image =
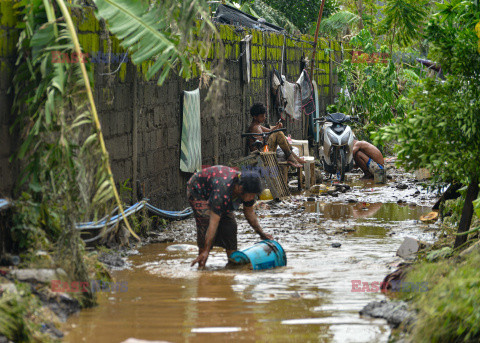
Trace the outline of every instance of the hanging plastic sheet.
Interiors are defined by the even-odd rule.
[[[291,83],[285,80],[284,76],[282,76],[284,80],[283,92],[287,102],[285,109],[286,113],[291,117],[296,120],[301,120],[301,110],[302,106],[301,97],[301,91],[299,86],[295,83]]]
[[[315,112],[315,102],[313,96],[313,87],[307,72],[306,70],[303,70],[299,78],[296,83],[299,85],[301,92],[301,106],[303,110],[306,115],[310,115]]]
[[[201,129],[200,106],[200,98],[199,89],[192,91],[184,91],[183,110],[182,132],[181,139],[180,170],[184,172],[194,173],[195,172],[201,170],[202,161],[201,146]]]

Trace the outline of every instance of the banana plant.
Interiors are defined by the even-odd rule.
[[[214,43],[220,48],[224,47],[214,25],[209,18],[208,6],[204,0],[166,0],[150,5],[142,1],[120,0],[94,0],[98,10],[96,14],[99,19],[105,19],[109,30],[121,41],[121,46],[129,51],[132,61],[136,66],[147,61],[153,61],[145,75],[148,80],[159,74],[157,84],[161,86],[172,70],[187,80],[194,76],[194,70],[198,69],[202,73],[210,74],[205,62]]]
[[[91,90],[91,79],[84,63],[55,63],[54,54],[82,55],[70,14],[64,1],[60,0],[55,3],[50,0],[24,0],[17,3],[16,7],[23,19],[19,24],[20,33],[17,45],[18,56],[13,81],[14,100],[13,109],[16,114],[16,120],[12,133],[19,131],[22,135],[22,143],[17,154],[24,167],[18,184],[33,194],[24,204],[39,218],[27,225],[20,220],[16,230],[18,236],[29,237],[27,246],[35,246],[34,240],[42,237],[53,245],[63,241],[64,250],[79,258],[72,268],[77,270],[81,264],[81,253],[77,251],[79,236],[73,228],[76,222],[110,211],[111,199],[115,198],[121,212],[123,209],[114,182]],[[37,226],[47,234],[32,234],[27,226]],[[123,219],[134,238],[140,239],[131,228],[126,218]]]
[[[105,144],[98,115],[95,104],[88,74],[84,63],[79,63],[81,72],[87,95],[91,113],[95,127],[96,133],[92,136],[97,138],[99,142],[102,154],[102,162],[103,166],[107,171],[107,178],[103,180],[98,189],[96,196],[96,198],[108,198],[111,190],[113,193],[118,207],[123,217],[125,223],[132,236],[139,240],[141,240],[132,229],[124,212],[123,206],[118,193],[110,166],[108,154]],[[79,42],[73,22],[69,12],[63,0],[57,0],[57,3],[62,13],[67,25],[68,31],[77,56],[82,56],[82,53]],[[98,195],[102,190],[106,195]]]

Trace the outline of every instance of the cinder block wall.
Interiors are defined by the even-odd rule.
[[[94,63],[95,99],[98,108],[115,179],[119,184],[129,180],[129,185],[135,189],[137,179],[153,204],[163,209],[174,210],[183,209],[186,205],[185,187],[190,175],[180,171],[179,166],[183,91],[197,89],[199,82],[198,77],[187,82],[173,73],[161,87],[156,85],[156,80],[146,81],[144,76],[148,67],[147,63],[136,67],[129,61],[125,63]],[[284,72],[288,81],[293,82],[300,76],[302,57],[311,58],[312,43],[313,37],[303,36],[296,40],[281,35],[251,30],[243,30],[225,25],[218,25],[225,47],[225,66],[228,83],[222,97],[221,111],[219,115],[218,140],[213,133],[214,124],[211,106],[205,100],[207,89],[201,89],[202,141],[202,161],[203,165],[224,164],[245,154],[245,140],[240,137],[240,133],[245,131],[251,119],[248,108],[255,102],[263,102],[267,107],[271,124],[277,119],[273,112],[270,88],[270,76],[273,69],[281,70],[282,52],[285,43]],[[4,61],[11,67],[14,56],[16,35],[5,23],[12,24],[2,18],[2,52],[0,59],[2,63],[0,95],[0,192],[5,195],[10,193],[13,185],[12,169],[6,162],[13,149],[8,132],[12,119],[10,114],[11,98],[5,94],[11,82],[11,75],[3,69]],[[98,52],[117,54],[124,52],[117,40],[106,31],[104,25],[96,20],[90,8],[73,12],[76,19],[80,42],[84,51],[90,54]],[[337,78],[332,67],[333,60],[339,61],[341,57],[341,45],[337,42],[320,41],[317,50],[315,79],[319,87],[320,109],[324,111],[326,104],[332,103],[338,91]],[[242,82],[241,58],[242,48],[241,41],[247,34],[251,34],[251,83]],[[289,134],[298,139],[302,138],[302,122],[289,120],[285,123]],[[4,51],[4,36],[9,43],[8,53]],[[212,59],[218,58],[217,51],[212,51]],[[213,155],[218,141],[218,156]],[[333,50],[325,54],[327,48]]]

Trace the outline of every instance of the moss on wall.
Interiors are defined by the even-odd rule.
[[[208,66],[216,58],[223,57],[227,60],[238,60],[241,54],[241,48],[240,41],[248,34],[252,34],[251,47],[251,75],[253,79],[263,79],[268,71],[273,67],[278,68],[282,59],[282,53],[285,48],[283,56],[289,75],[298,75],[300,71],[300,62],[303,57],[310,58],[312,49],[313,36],[301,35],[298,41],[279,34],[247,29],[241,33],[236,32],[235,27],[227,25],[218,25],[219,32],[224,44],[223,51],[219,43],[213,44],[208,54]],[[119,54],[125,52],[117,38],[113,36],[106,40],[101,30],[101,26],[91,8],[73,9],[72,14],[78,29],[80,43],[84,52],[92,54],[98,52]],[[0,57],[13,56],[15,52],[18,35],[15,30],[7,29],[15,26],[16,18],[12,0],[1,0],[0,5],[1,16],[0,23]],[[342,50],[339,42],[319,39],[317,49],[315,61],[316,68],[314,77],[323,95],[328,94],[330,78],[330,59],[333,54]],[[144,78],[153,61],[147,61],[135,68]],[[117,76],[120,82],[125,81],[128,66],[124,63],[120,66]],[[264,83],[253,83],[252,86],[259,90],[264,87]],[[194,66],[193,71],[193,77],[199,77],[199,70]],[[5,70],[7,66],[2,64],[1,69]]]
[[[10,57],[15,56],[16,50],[16,43],[18,40],[18,32],[15,28],[17,21],[17,15],[12,1],[1,0],[0,3],[0,57]]]

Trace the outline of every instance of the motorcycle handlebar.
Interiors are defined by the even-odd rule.
[[[325,122],[327,121],[326,117],[321,117],[319,118],[314,118],[313,121],[316,122]],[[350,121],[355,121],[359,122],[359,117],[352,117],[354,116],[351,117],[344,121],[347,121],[345,122]]]
[[[243,133],[242,132],[241,137],[254,136],[269,135],[276,132],[281,131],[285,131],[288,129],[284,128],[280,128],[269,132],[255,133]]]

